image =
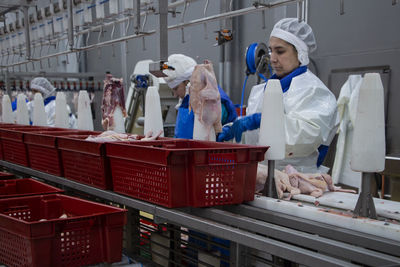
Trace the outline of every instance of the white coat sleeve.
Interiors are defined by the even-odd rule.
[[[284,98],[285,113],[284,120],[285,125],[286,151],[286,158],[297,157],[305,157],[316,151],[319,146],[327,141],[330,142],[331,134],[337,120],[337,108],[335,96],[327,88],[323,88],[313,84],[308,84],[301,80],[297,81],[293,80],[290,88]]]

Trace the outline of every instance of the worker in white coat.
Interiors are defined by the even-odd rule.
[[[276,23],[270,35],[269,44],[271,65],[275,73],[270,79],[280,79],[283,92],[285,138],[286,140],[285,159],[281,161],[276,161],[276,168],[281,170],[289,163],[299,171],[304,172],[318,172],[329,145],[333,138],[338,124],[337,106],[335,97],[319,78],[312,73],[307,67],[309,60],[308,54],[316,49],[316,41],[311,27],[306,22],[299,22],[297,18],[285,18]],[[248,100],[247,116],[241,118],[235,121],[232,126],[225,126],[222,133],[218,137],[218,141],[230,140],[235,137],[237,142],[241,141],[242,133],[246,132],[244,141],[248,144],[257,144],[260,124],[263,101],[263,96],[266,85],[265,83],[253,87]]]
[[[55,117],[56,103],[55,99],[56,99],[55,95],[56,89],[46,78],[42,77],[36,77],[31,81],[30,86],[32,93],[32,97],[36,93],[41,93],[44,101],[45,110],[47,117],[47,126],[55,126]],[[69,112],[69,128],[76,129],[77,127],[77,122],[76,117],[72,114],[68,105],[67,104],[67,108]],[[28,108],[32,116],[33,113],[34,106],[32,100],[28,104]]]

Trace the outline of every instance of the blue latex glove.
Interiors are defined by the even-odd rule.
[[[231,130],[231,126],[225,126],[222,128],[222,132],[218,134],[217,138],[217,142],[229,141],[230,140],[234,138],[233,132]]]
[[[256,114],[249,115],[239,119],[235,121],[231,127],[227,126],[223,127],[223,131],[220,134],[217,139],[219,142],[226,141],[227,141],[235,137],[236,142],[240,142],[242,137],[242,133],[249,130],[253,130],[258,128],[260,127],[261,117],[261,113],[254,113]]]

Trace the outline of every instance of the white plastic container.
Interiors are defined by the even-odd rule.
[[[65,128],[69,128],[69,117],[66,100],[65,94],[62,92],[58,92],[56,96],[55,109],[55,127]]]
[[[42,95],[40,93],[36,93],[34,96],[34,101],[33,116],[33,120],[32,122],[34,126],[47,126],[47,116],[45,110],[43,99]]]
[[[280,81],[276,79],[269,79],[264,93],[262,114],[260,126],[259,141],[259,145],[266,146],[271,146],[266,153],[266,159],[273,160],[280,160],[285,158],[285,140],[284,117],[283,94],[281,86]]]
[[[14,119],[14,115],[12,111],[12,108],[10,99],[8,95],[3,95],[2,102],[2,122],[5,123],[15,123]]]
[[[93,131],[94,127],[93,126],[93,122],[91,109],[89,96],[87,92],[88,91],[82,90],[79,92],[78,103],[78,129],[83,130]]]
[[[163,131],[163,125],[162,114],[161,109],[160,96],[158,92],[157,87],[153,86],[149,86],[147,90],[145,101],[145,105],[146,109],[145,110],[144,133],[145,134],[151,131],[155,134],[161,131]],[[160,135],[164,137],[164,134]]]
[[[384,91],[381,79],[379,73],[367,73],[364,77],[359,90],[359,94],[356,117],[355,121],[353,138],[352,151],[350,165],[352,170],[362,172],[379,172],[384,170],[385,164],[385,129],[384,106]]]

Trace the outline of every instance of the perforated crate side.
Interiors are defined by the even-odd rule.
[[[101,189],[107,189],[112,190],[112,184],[110,172],[108,163],[106,160],[105,156],[98,156],[90,154],[86,154],[78,152],[63,150],[61,150],[61,156],[64,173],[64,177],[79,182],[97,187]]]
[[[2,142],[3,146],[3,150],[4,160],[21,165],[25,166],[29,166],[28,156],[25,143],[19,142],[3,139]]]
[[[27,144],[27,147],[30,165],[31,168],[34,169],[58,176],[63,176],[63,172],[62,167],[60,153],[56,148],[45,147],[38,145],[31,144]]]
[[[181,207],[188,206],[188,194],[190,194],[188,187],[187,168],[186,170],[185,161],[178,165],[169,166],[158,164],[153,164],[132,160],[111,157],[109,158],[111,168],[113,184],[113,190],[119,193],[160,205],[172,208],[173,207]]]

